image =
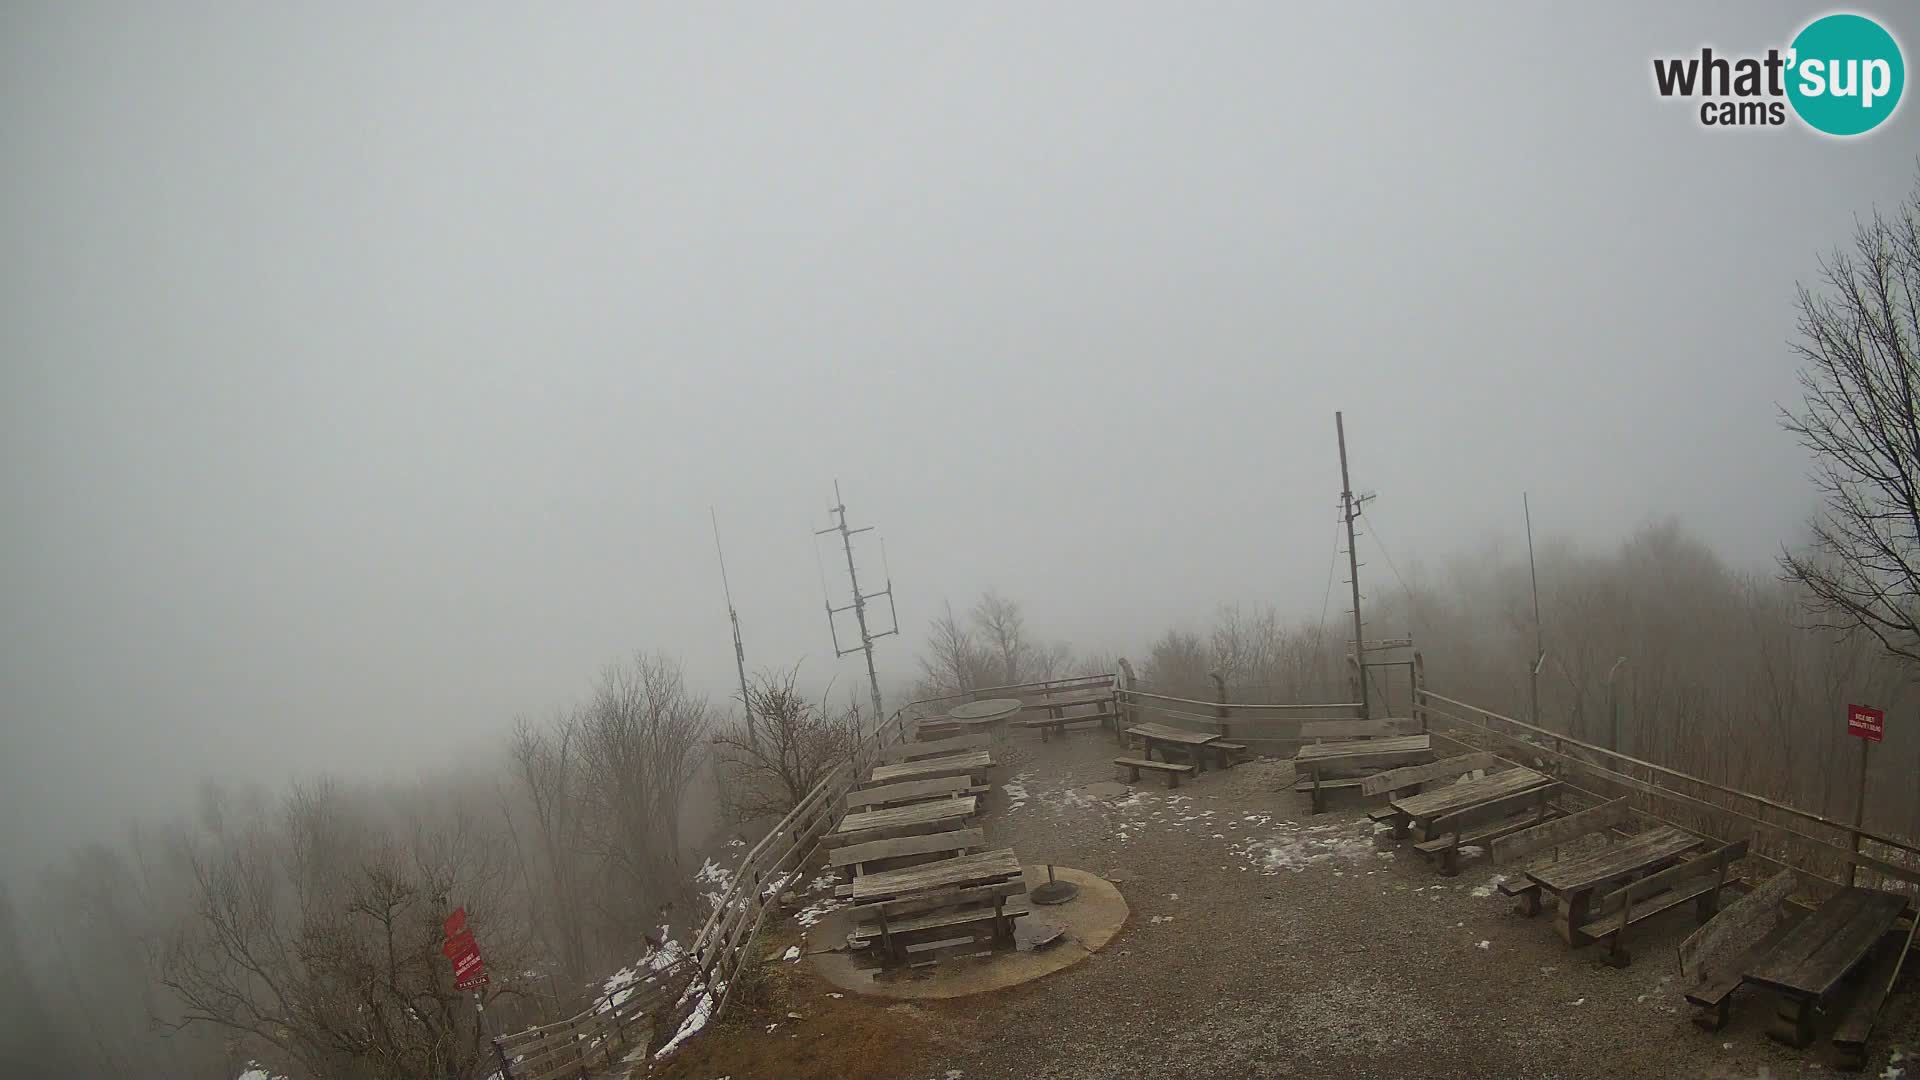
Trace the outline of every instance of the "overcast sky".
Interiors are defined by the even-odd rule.
[[[707,510],[717,508],[751,662],[833,670],[811,540],[840,477],[855,520],[885,535],[906,640],[883,644],[884,673],[904,680],[929,616],[992,585],[1024,602],[1035,629],[1083,647],[1128,648],[1230,600],[1312,615],[1324,595],[1338,485],[1332,412],[1346,410],[1357,486],[1381,493],[1369,516],[1402,567],[1519,533],[1524,489],[1541,530],[1604,546],[1649,518],[1673,513],[1735,561],[1759,564],[1794,534],[1814,497],[1773,406],[1793,397],[1792,294],[1861,213],[1910,189],[1920,130],[1912,102],[1874,137],[1845,143],[1791,131],[1713,131],[1651,90],[1650,57],[1781,45],[1816,9],[1786,5],[925,5],[227,5],[43,3],[0,12],[0,744],[0,853],[21,860],[179,796],[198,774],[403,773],[496,742],[513,717],[575,699],[605,661],[643,647],[680,655],[699,687],[724,694],[733,665]],[[1910,43],[1920,42],[1911,8],[1868,5]]]

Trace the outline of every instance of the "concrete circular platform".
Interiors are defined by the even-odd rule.
[[[846,948],[817,952],[809,956],[816,974],[834,986],[857,993],[893,999],[922,1000],[953,998],[1023,984],[1075,965],[1108,944],[1123,926],[1131,910],[1115,885],[1087,871],[1055,865],[1054,877],[1077,884],[1079,892],[1070,902],[1054,906],[1039,906],[1016,922],[1016,950],[983,957],[950,960],[928,968],[884,973],[858,966]],[[830,928],[822,924],[811,937],[821,941],[842,942],[849,927],[842,914]],[[1029,889],[1048,881],[1046,864],[1022,866]],[[1062,932],[1052,943],[1034,949],[1029,943],[1057,926]]]

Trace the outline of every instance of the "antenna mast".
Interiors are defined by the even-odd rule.
[[[1360,503],[1366,500],[1355,498],[1350,481],[1342,412],[1336,411],[1336,426],[1342,478],[1342,509],[1348,542],[1354,637],[1354,659],[1358,676],[1360,703],[1363,718],[1370,717],[1369,692],[1365,661],[1365,645],[1361,609],[1361,595],[1358,582],[1358,565],[1354,523],[1360,515]]]
[[[744,650],[739,621],[731,597],[717,523],[717,515],[710,505],[710,518],[712,522],[723,585],[732,632],[742,702],[750,743],[758,745],[757,723],[752,708],[744,662]]]
[[[836,518],[836,524],[815,532],[815,536],[838,532],[842,541],[850,580],[852,599],[849,604],[836,608],[826,601],[829,626],[837,657],[843,657],[854,652],[864,652],[869,678],[875,725],[885,719],[873,651],[873,643],[876,639],[898,633],[897,613],[895,609],[889,571],[885,589],[869,594],[863,594],[860,589],[851,543],[851,536],[873,530],[873,526],[850,529],[846,523],[846,510],[837,479],[834,484],[836,505],[828,509]],[[849,610],[854,612],[860,639],[859,646],[842,649],[839,645],[834,615]],[[884,596],[888,599],[892,628],[878,633],[871,632],[867,616],[867,602]]]

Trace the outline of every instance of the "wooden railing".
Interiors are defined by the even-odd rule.
[[[571,1018],[493,1038],[501,1080],[573,1080],[590,1076],[590,1071],[651,1042],[652,1017],[675,1001],[685,984],[687,962],[683,961],[604,991],[589,1007]]]
[[[1282,704],[1198,700],[1123,688],[1116,693],[1123,713],[1120,729],[1143,721],[1167,723],[1173,726],[1216,733],[1235,741],[1247,742],[1257,752],[1275,753],[1290,750],[1302,742],[1301,724],[1320,721],[1361,719],[1363,706],[1355,702]]]
[[[1608,749],[1421,688],[1416,699],[1433,730],[1464,740],[1479,736],[1555,763],[1563,784],[1604,801],[1625,794],[1638,811],[1723,840],[1740,839],[1743,831],[1753,832],[1749,855],[1836,883],[1867,885],[1920,894],[1920,845],[1875,832]]]

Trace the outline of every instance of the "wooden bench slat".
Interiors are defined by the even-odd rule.
[[[1353,739],[1398,736],[1418,733],[1420,729],[1418,722],[1407,718],[1387,718],[1364,720],[1340,720],[1303,722],[1300,727],[1300,734],[1302,739]]]
[[[1903,932],[1897,929],[1887,932],[1873,957],[1863,966],[1861,990],[1845,1013],[1832,1038],[1835,1048],[1856,1060],[1848,1063],[1857,1068],[1865,1063],[1857,1060],[1862,1054],[1886,999],[1890,994],[1905,955],[1914,943],[1915,929],[1920,927],[1920,918],[1915,927]]]
[[[1386,793],[1430,781],[1454,778],[1468,772],[1493,768],[1499,760],[1495,753],[1481,752],[1449,758],[1434,762],[1400,768],[1378,773],[1368,777],[1362,787],[1363,794],[1370,796]]]
[[[1560,846],[1587,834],[1601,831],[1629,820],[1631,813],[1628,800],[1624,798],[1574,813],[1540,826],[1510,835],[1494,842],[1490,850],[1490,856],[1496,864],[1517,859],[1546,848]]]
[[[939,911],[888,922],[886,931],[891,934],[906,934],[933,929],[941,929],[994,919],[996,912],[992,906]],[[1012,896],[1002,907],[1000,913],[1011,918],[1030,914],[1031,906],[1027,895]],[[850,936],[857,940],[877,939],[882,935],[878,920],[857,925]]]
[[[1627,925],[1634,924],[1708,892],[1719,886],[1712,874],[1671,885],[1661,893],[1648,898],[1636,900],[1625,912]],[[1580,928],[1583,934],[1597,941],[1623,930],[1621,914],[1609,914]]]
[[[1189,773],[1194,771],[1194,766],[1189,764],[1173,763],[1141,758],[1118,757],[1113,759],[1114,764],[1175,773]]]
[[[882,748],[876,757],[880,764],[885,764],[941,756],[961,751],[990,747],[993,741],[990,733],[981,732],[955,736],[950,738],[929,741],[900,743]]]
[[[948,890],[926,895],[856,905],[846,909],[856,920],[870,914],[881,915],[891,919],[897,916],[909,916],[970,903],[992,900],[997,897],[1007,897],[1025,893],[1027,889],[1023,877],[1011,880]]]
[[[1684,997],[1689,1003],[1709,1011],[1695,1017],[1696,1024],[1712,1031],[1720,1030],[1726,1023],[1728,1002],[1744,981],[1744,972],[1780,943],[1793,928],[1793,920],[1781,920],[1767,933],[1743,950],[1730,956],[1719,957],[1718,961]]]
[[[829,866],[838,867],[876,861],[883,859],[984,847],[984,831],[978,827],[937,833],[872,841],[838,848],[829,853]]]
[[[964,774],[889,784],[884,786],[849,792],[845,797],[845,804],[851,811],[866,807],[879,808],[897,804],[953,795],[972,786],[970,778]]]

